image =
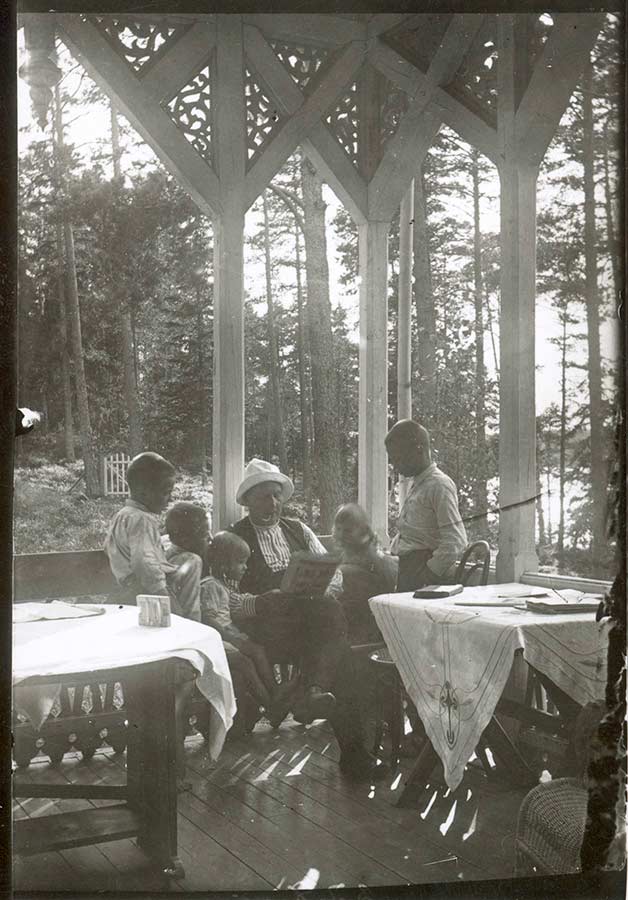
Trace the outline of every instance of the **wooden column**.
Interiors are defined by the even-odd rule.
[[[243,75],[244,71],[241,16],[220,14],[217,18],[216,55],[214,74],[214,143],[220,185],[221,211],[214,221],[214,338],[213,431],[213,529],[218,530],[237,520],[242,512],[235,502],[236,489],[242,477],[244,461],[244,315],[243,253],[245,205],[244,190],[246,142]]]
[[[500,489],[499,551],[497,557],[497,582],[517,581],[524,571],[536,571],[538,566],[535,544],[536,442],[535,381],[536,201],[537,167],[520,156],[515,133],[516,102],[523,76],[514,15],[499,16],[499,72],[498,135],[500,155],[501,249],[500,392],[499,465]]]
[[[411,344],[412,322],[412,290],[414,199],[414,178],[400,203],[399,243],[398,315],[397,320],[397,419],[412,418],[412,357]],[[399,482],[399,495],[398,499],[400,507],[405,500],[405,480]]]
[[[359,239],[360,307],[359,392],[359,449],[358,458],[359,480],[359,502],[364,508],[375,531],[384,545],[388,545],[387,518],[387,458],[384,442],[388,426],[387,401],[388,386],[387,319],[388,241],[389,222],[368,221],[358,227]]]
[[[399,240],[398,318],[397,381],[397,419],[412,417],[411,363],[411,315],[414,201],[414,179],[409,187],[402,200],[400,207]]]

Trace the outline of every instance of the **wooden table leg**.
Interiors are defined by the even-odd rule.
[[[183,878],[183,867],[177,855],[177,805],[176,756],[177,736],[175,718],[175,660],[169,659],[140,667],[142,673],[124,686],[128,713],[127,782],[129,790],[129,802],[140,812],[139,846],[156,861],[166,874]]]
[[[438,755],[434,749],[430,740],[426,738],[418,757],[406,781],[398,798],[396,805],[403,808],[416,806],[425,787],[426,782],[436,765],[440,763]]]

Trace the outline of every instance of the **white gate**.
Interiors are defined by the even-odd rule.
[[[124,497],[129,495],[126,476],[131,457],[122,452],[117,452],[105,456],[103,460],[103,484],[105,496],[111,496]]]

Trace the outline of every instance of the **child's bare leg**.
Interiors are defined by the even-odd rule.
[[[231,669],[236,671],[246,684],[248,690],[261,705],[267,708],[270,703],[270,694],[262,681],[259,677],[254,664],[252,660],[239,650],[229,654],[229,664]]]
[[[251,641],[246,641],[241,644],[239,648],[241,652],[253,662],[258,678],[261,680],[269,694],[273,694],[277,686],[272,667],[269,661],[265,650],[261,645]]]

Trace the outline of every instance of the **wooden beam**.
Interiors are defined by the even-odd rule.
[[[540,165],[578,81],[604,21],[604,16],[600,14],[554,14],[554,25],[533,72],[529,85],[516,113],[516,139],[520,154],[532,165]]]
[[[339,53],[338,57],[322,77],[316,90],[304,100],[300,107],[294,112],[268,144],[259,158],[246,175],[246,201],[248,205],[252,204],[274,175],[298,145],[306,139],[311,131],[322,124],[321,119],[341,94],[344,89],[355,77],[364,57],[364,43],[351,43]],[[288,96],[287,91],[282,95],[284,104]],[[278,67],[283,65],[277,60]],[[286,71],[287,78],[292,80]]]
[[[79,15],[64,14],[56,16],[63,41],[77,60],[99,86],[106,93],[192,197],[204,213],[211,215],[219,213],[221,208],[218,181],[210,166],[200,157],[155,98],[132,73],[93,24],[81,20]]]
[[[324,180],[332,189],[351,215],[355,223],[359,225],[366,220],[368,205],[366,183],[332,133],[322,124],[310,132],[310,136],[301,143],[302,149]]]
[[[485,17],[478,15],[458,15],[453,18],[431,63],[424,82],[415,93],[397,131],[388,143],[382,160],[369,186],[368,194],[369,208],[369,218],[387,219],[398,206],[407,187],[438,131],[441,122],[435,117],[429,118],[429,106],[439,85],[451,80],[482,25]],[[417,155],[417,144],[423,137],[422,156]]]
[[[431,87],[430,111],[459,134],[467,142],[476,147],[494,163],[498,163],[497,140],[496,131],[459,101],[452,97],[441,87]],[[426,90],[429,85],[427,75],[419,70],[398,53],[380,40],[368,51],[368,60],[391,81],[414,98],[420,90]]]
[[[215,143],[223,212],[216,222],[214,232],[214,348],[213,475],[214,484],[213,529],[223,528],[238,519],[241,513],[235,501],[236,490],[243,474],[245,441],[244,418],[244,219],[245,212],[244,183],[246,148],[243,41],[241,17],[221,13],[216,19],[216,52],[214,86]]]
[[[319,45],[323,47],[338,47],[353,41],[364,41],[367,36],[366,26],[359,22],[330,14],[248,14],[243,16],[243,20],[246,25],[253,25],[259,28],[267,39],[281,40],[294,45],[302,42],[308,45]]]
[[[301,141],[302,148],[319,173],[335,192],[357,223],[366,218],[367,200],[366,185],[347,156],[321,120],[309,132],[309,137]],[[304,103],[303,94],[258,29],[252,26],[244,26],[243,30],[246,54],[251,61],[268,95],[284,115],[293,115]],[[249,205],[256,199],[247,195]]]
[[[362,221],[366,216],[366,185],[345,153],[323,122],[319,121],[310,131],[308,138],[301,142],[302,148],[315,167],[346,207],[356,222]],[[303,95],[259,30],[253,26],[244,25],[244,50],[251,61],[269,96],[284,115],[292,115],[305,103]],[[246,196],[249,204],[255,201]]]
[[[195,25],[180,38],[167,53],[154,64],[142,79],[142,85],[159,101],[168,100],[200,70],[209,60],[211,52],[215,44],[215,23],[200,23]]]
[[[535,382],[536,222],[536,189],[537,169],[520,160],[516,141],[517,35],[514,15],[508,14],[498,18],[498,128],[500,156],[501,248],[500,385],[499,468],[499,502],[500,506],[499,547],[496,564],[498,582],[516,582],[523,572],[536,571],[538,567],[535,544],[536,439]]]
[[[385,33],[400,25],[404,22],[415,18],[406,14],[374,14],[367,24],[367,41],[376,38]]]
[[[359,373],[358,500],[365,510],[372,526],[384,546],[388,544],[387,515],[388,511],[387,458],[384,442],[388,427],[388,351],[388,240],[389,222],[369,221],[359,226],[360,318]]]

